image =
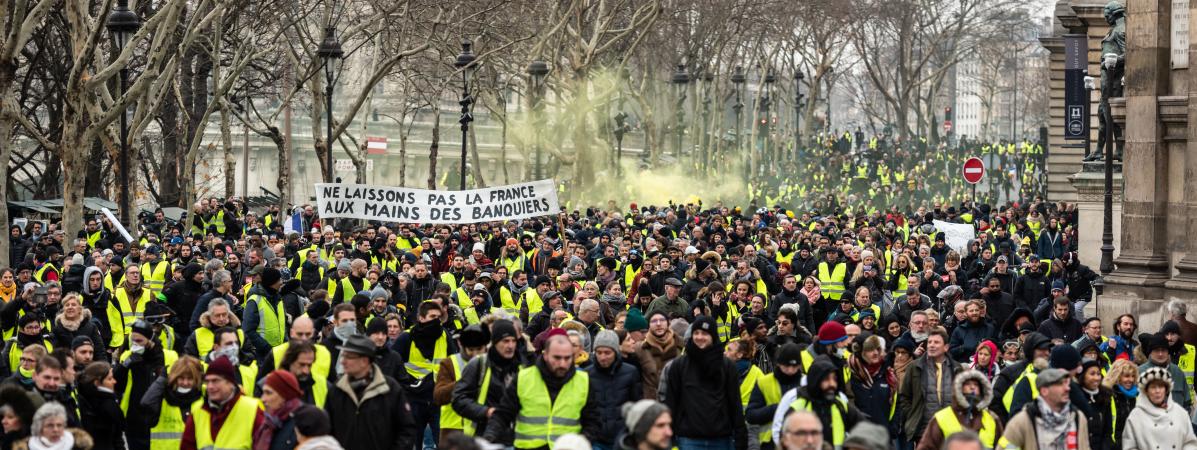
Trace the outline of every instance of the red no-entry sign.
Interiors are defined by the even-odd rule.
[[[976,184],[983,178],[985,171],[984,161],[976,157],[972,157],[965,162],[963,168],[963,176],[966,181],[971,184]]]

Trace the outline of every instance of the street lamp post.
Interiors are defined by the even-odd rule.
[[[703,94],[702,99],[702,136],[700,137],[701,159],[700,167],[705,174],[709,166],[710,159],[713,159],[709,126],[709,122],[711,101],[711,89],[714,79],[714,74],[709,70],[704,72],[702,79],[702,90]]]
[[[127,105],[120,116],[120,140],[121,150],[119,158],[120,173],[119,186],[119,210],[121,218],[125,223],[127,229],[136,230],[134,215],[130,199],[130,167],[127,118]],[[115,41],[115,54],[121,53],[132,37],[139,30],[141,23],[138,15],[128,8],[128,0],[120,0],[117,5],[106,19],[106,26]],[[119,72],[119,84],[120,94],[122,97],[127,89],[128,79],[128,64],[124,64]]]
[[[800,69],[795,76],[795,117],[794,124],[795,152],[801,147],[801,111],[803,107],[803,102],[804,96],[801,91],[802,82],[804,79],[804,74]]]
[[[543,98],[544,80],[549,70],[546,62],[539,60],[533,60],[527,68],[525,72],[529,75],[531,84],[530,100],[531,100],[530,112],[533,118],[534,128],[537,134],[534,138],[535,156],[534,171],[536,180],[542,179],[542,150],[539,137],[540,133],[539,119]]]
[[[613,133],[616,140],[616,157],[614,162],[615,164],[617,177],[623,174],[621,165],[622,155],[622,139],[630,127],[626,123],[628,116],[624,111],[620,111],[613,117],[614,123],[614,128]]]
[[[461,106],[461,116],[459,120],[461,127],[461,143],[460,190],[466,190],[467,162],[467,141],[469,125],[473,120],[470,110],[473,101],[470,93],[469,84],[476,66],[475,62],[476,58],[471,49],[472,43],[468,40],[463,40],[461,44],[462,51],[457,57],[453,65],[462,72],[463,87],[462,98],[459,102]]]
[[[684,121],[685,117],[684,104],[686,97],[686,87],[690,80],[690,77],[684,64],[679,64],[672,76],[671,81],[675,90],[676,106],[676,156],[680,161],[683,151]]]
[[[343,51],[334,27],[330,24],[325,29],[325,36],[318,49],[317,54],[322,62],[325,78],[326,124],[326,142],[327,158],[326,173],[324,174],[325,182],[332,183],[334,179],[334,169],[335,161],[333,149],[333,100],[336,71],[336,65],[343,56]]]
[[[763,113],[763,118],[761,123],[762,133],[762,157],[768,157],[769,162],[775,160],[771,122],[772,118],[772,103],[771,99],[774,84],[777,78],[770,68],[764,77],[765,91],[762,97],[761,109]]]
[[[742,101],[742,89],[746,79],[741,66],[735,66],[730,79],[733,84],[733,89],[735,92],[736,100],[733,106],[735,121],[734,131],[735,137],[735,150],[742,153],[741,142],[741,136],[742,132],[741,127],[742,122],[741,116],[744,105]],[[744,154],[745,162],[745,181],[750,177],[750,159],[747,154]]]

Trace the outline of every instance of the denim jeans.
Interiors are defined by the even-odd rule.
[[[708,439],[689,438],[679,437],[676,440],[678,450],[734,450],[734,440],[732,437]]]

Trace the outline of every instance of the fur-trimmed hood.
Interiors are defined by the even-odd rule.
[[[963,384],[969,380],[975,380],[980,387],[980,400],[977,406],[978,410],[987,408],[993,399],[993,389],[990,382],[982,372],[971,369],[963,371],[955,378],[953,386],[953,401],[956,406],[962,408],[967,407],[967,402],[962,391]]]
[[[90,435],[85,431],[79,428],[67,428],[67,431],[72,435],[74,443],[73,449],[86,450],[91,450],[94,446],[94,441]],[[30,438],[23,438],[13,443],[12,448],[15,450],[29,450],[28,439]]]
[[[55,317],[55,323],[64,327],[70,331],[74,332],[79,330],[83,323],[91,322],[92,314],[90,310],[86,308],[81,308],[81,315],[79,320],[73,321],[66,319],[64,315],[65,313],[60,311]]]
[[[212,328],[212,324],[210,320],[210,313],[206,311],[201,314],[199,321],[202,327],[208,328]],[[228,326],[239,329],[241,327],[241,323],[239,319],[236,315],[230,313],[230,321]]]

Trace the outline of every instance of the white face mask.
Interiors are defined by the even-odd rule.
[[[233,344],[212,352],[212,359],[214,360],[222,356],[228,358],[231,364],[235,366],[239,364],[239,345]]]
[[[844,347],[840,347],[836,349],[836,356],[841,357],[839,358],[844,358],[846,353],[846,348]]]
[[[336,337],[343,341],[345,341],[350,337],[357,334],[356,321],[348,321],[338,326],[333,330]]]
[[[131,342],[129,350],[133,354],[143,354],[146,348],[142,345],[135,343]]]
[[[181,387],[177,388],[176,387],[176,392],[180,394],[187,394],[189,393],[194,389],[190,387],[185,388]]]

